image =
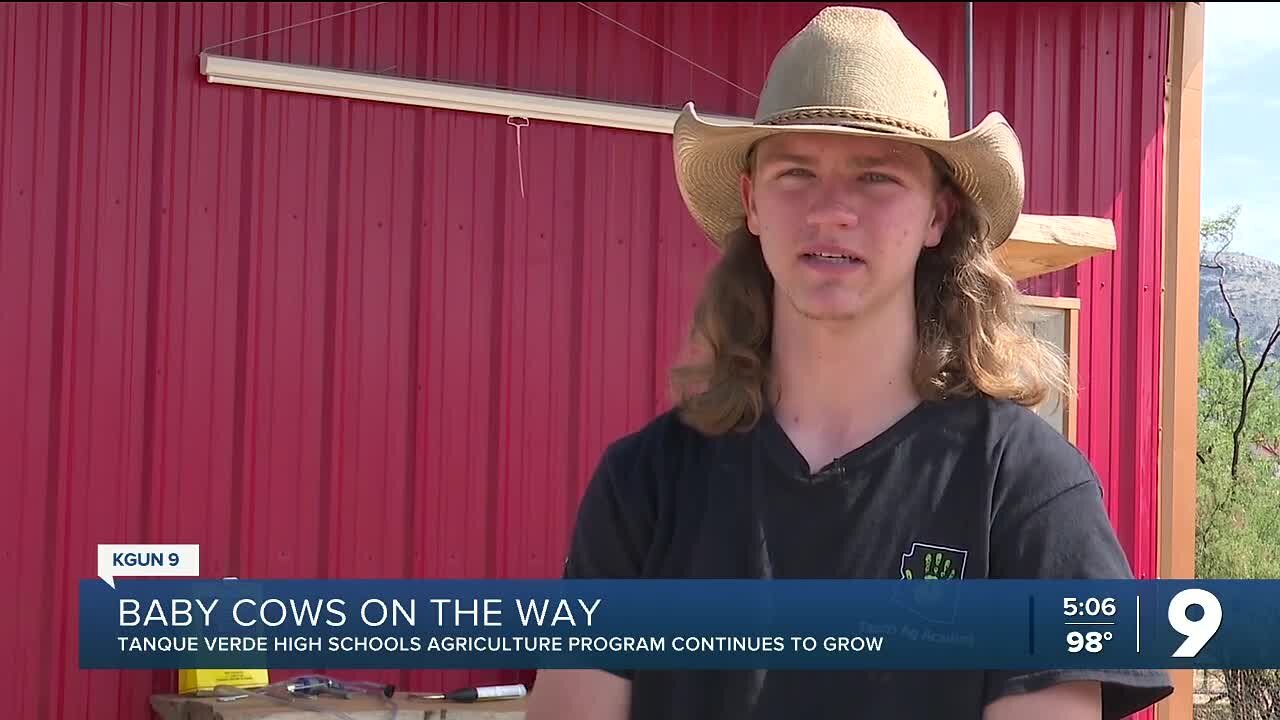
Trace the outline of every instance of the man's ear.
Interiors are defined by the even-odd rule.
[[[943,234],[950,223],[956,211],[958,203],[953,191],[949,188],[944,188],[935,194],[932,215],[925,244],[928,247],[936,247],[941,241]]]
[[[746,219],[747,229],[754,235],[759,235],[757,212],[756,211],[753,181],[749,170],[743,172],[740,177],[740,193],[742,205]]]

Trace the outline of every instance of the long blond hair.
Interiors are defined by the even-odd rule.
[[[923,250],[914,275],[918,350],[912,378],[918,393],[928,401],[983,394],[1034,407],[1055,394],[1064,403],[1072,392],[1064,359],[1056,347],[1035,337],[1018,315],[1019,289],[999,265],[986,238],[985,221],[976,205],[955,185],[941,160],[930,153],[939,181],[949,186],[958,201],[955,214],[936,247]],[[683,421],[711,436],[749,428],[768,410],[766,394],[771,363],[774,282],[763,257],[758,238],[743,226],[727,238],[723,254],[712,268],[694,310],[688,359],[671,370],[672,389]]]

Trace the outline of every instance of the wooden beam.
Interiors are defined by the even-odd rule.
[[[1053,216],[1024,214],[1017,223],[1010,238],[996,251],[996,259],[1016,281],[1065,269],[1097,255],[1116,250],[1116,238],[1113,224],[1109,219],[1080,216]]]
[[[1068,376],[1072,387],[1074,391],[1069,398],[1067,410],[1067,421],[1065,431],[1068,439],[1074,444],[1078,444],[1078,406],[1079,384],[1079,343],[1080,309],[1078,305],[1067,311],[1067,340]]]
[[[1023,305],[1031,306],[1041,308],[1049,308],[1063,310],[1078,310],[1082,307],[1082,303],[1079,298],[1068,296],[1057,297],[1053,296],[1027,295],[1022,295],[1018,297],[1017,302]]]
[[[1171,6],[1164,173],[1165,177],[1163,245],[1164,276],[1162,321],[1163,341],[1161,356],[1161,431],[1159,435],[1159,459],[1158,569],[1161,578],[1186,579],[1195,577],[1197,402],[1198,383],[1200,211],[1204,9],[1201,3],[1176,2]],[[1158,705],[1157,716],[1162,720],[1190,720],[1193,716],[1193,670],[1171,670],[1175,685],[1174,696]]]
[[[528,92],[398,77],[296,64],[200,53],[200,70],[210,83],[460,111],[667,134],[671,134],[679,110],[631,105]],[[750,119],[708,114],[713,121],[729,124],[750,124]]]

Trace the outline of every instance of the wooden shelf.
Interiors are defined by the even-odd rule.
[[[1083,216],[1056,216],[1023,214],[1019,220],[1011,236],[995,253],[997,261],[1018,281],[1068,268],[1090,258],[1116,249],[1116,238],[1113,224],[1109,219]]]

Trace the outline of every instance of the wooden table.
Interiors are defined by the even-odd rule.
[[[162,720],[336,720],[345,716],[351,720],[388,720],[392,717],[390,704],[366,695],[355,695],[351,699],[329,698],[301,699],[291,702],[258,696],[253,696],[233,701],[220,701],[215,698],[177,695],[153,695],[150,704]],[[475,703],[453,703],[407,699],[407,693],[397,692],[393,699],[397,708],[396,720],[523,720],[525,716],[525,699],[490,701]],[[336,710],[340,715],[315,710]]]

